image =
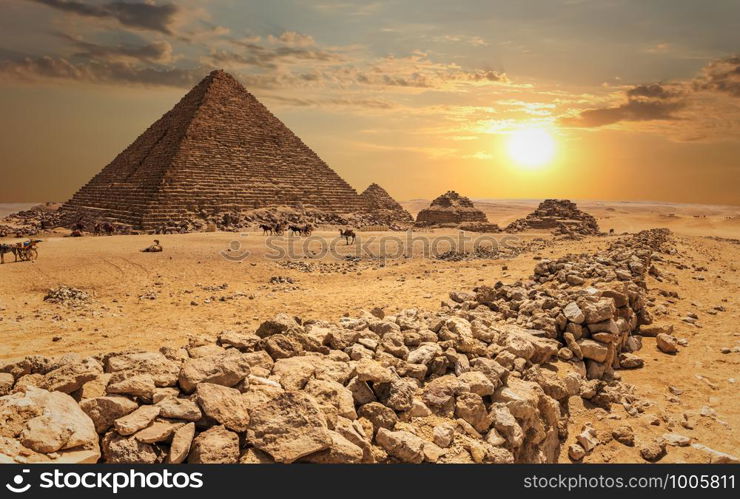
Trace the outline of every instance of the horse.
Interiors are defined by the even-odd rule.
[[[112,224],[108,222],[104,222],[101,226],[101,230],[107,235],[110,236],[114,234],[115,232],[115,228]]]
[[[295,225],[289,225],[289,229],[294,236],[296,235],[301,236],[303,233],[303,229],[301,226]]]
[[[273,227],[270,225],[265,224],[261,224],[260,223],[259,228],[263,230],[263,235],[272,235],[273,233]]]
[[[287,225],[283,222],[278,222],[280,223],[275,224],[273,230],[275,234],[280,236],[284,233],[286,226]]]
[[[346,241],[346,245],[354,244],[356,238],[356,234],[353,230],[349,229],[344,230],[340,229],[340,237],[343,237]],[[350,240],[351,238],[351,242],[350,244]]]
[[[311,235],[313,230],[313,226],[310,224],[305,224],[301,229],[302,234],[306,236],[307,237]]]

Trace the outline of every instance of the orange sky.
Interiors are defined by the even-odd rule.
[[[358,191],[377,181],[398,199],[432,198],[451,188],[473,198],[545,198],[673,201],[740,205],[740,62],[736,21],[740,16],[738,3],[718,0],[700,9],[687,1],[661,2],[561,0],[515,2],[463,1],[458,4],[429,0],[421,13],[416,2],[313,2],[294,0],[267,2],[154,2],[126,17],[110,6],[121,2],[87,1],[72,5],[50,0],[7,0],[0,21],[0,202],[65,200],[168,109],[211,68],[222,67],[233,74]],[[555,158],[537,169],[524,169],[507,154],[507,137],[522,127],[543,128],[555,138]],[[75,10],[77,4],[89,4],[91,9]]]

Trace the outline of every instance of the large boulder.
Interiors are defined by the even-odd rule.
[[[197,386],[196,393],[196,399],[198,404],[206,416],[229,429],[237,432],[241,432],[245,431],[249,422],[249,418],[247,402],[239,391],[235,389],[210,383],[201,383]]]
[[[238,462],[239,458],[239,438],[237,434],[220,425],[214,426],[196,436],[192,442],[191,450],[188,459],[188,463],[193,464],[233,464]]]
[[[247,433],[247,440],[250,445],[271,455],[277,463],[291,463],[301,458],[328,448],[332,445],[332,440],[325,417],[315,399],[306,393],[294,391],[287,391],[278,395],[262,405],[252,408]]]
[[[198,384],[204,382],[222,385],[228,387],[235,386],[250,374],[250,366],[248,358],[236,350],[231,350],[224,354],[190,359],[185,362],[179,374],[179,384],[183,391],[187,393],[193,392]]]
[[[91,418],[94,423],[96,431],[101,434],[106,432],[113,424],[116,419],[121,418],[129,414],[138,408],[137,403],[125,397],[115,396],[108,396],[104,397],[98,397],[82,400],[79,405],[82,410]]]
[[[142,352],[140,353],[130,353],[108,357],[106,364],[106,372],[113,373],[125,373],[125,377],[137,375],[147,375],[152,377],[154,384],[158,387],[169,386],[173,386],[177,383],[180,367],[177,363],[166,358],[162,353],[156,352]]]
[[[0,462],[67,462],[96,463],[100,456],[100,450],[95,425],[88,415],[83,411],[71,396],[61,392],[52,392],[32,386],[28,386],[14,393],[0,398],[0,437],[3,441],[0,445]]]

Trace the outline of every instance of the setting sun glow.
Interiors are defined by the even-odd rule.
[[[539,128],[527,128],[512,132],[508,137],[507,146],[507,151],[510,158],[519,166],[525,168],[536,168],[544,166],[552,160],[555,152],[555,141],[551,134],[546,130]]]

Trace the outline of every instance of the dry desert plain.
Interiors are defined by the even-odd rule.
[[[184,345],[189,335],[215,336],[224,329],[254,329],[263,321],[282,311],[306,319],[334,320],[380,306],[390,313],[412,307],[435,311],[452,290],[468,290],[479,285],[528,279],[536,262],[535,257],[552,258],[570,253],[593,252],[605,248],[620,233],[665,226],[673,231],[678,252],[673,259],[683,265],[665,267],[676,280],[648,280],[649,294],[657,297],[655,303],[668,305],[669,315],[662,321],[674,324],[676,336],[689,342],[676,356],[659,352],[653,338],[645,338],[639,355],[646,361],[642,369],[620,371],[623,381],[635,385],[637,396],[653,403],[641,417],[631,418],[617,405],[610,412],[585,406],[581,397],[571,397],[569,437],[562,447],[561,462],[568,462],[567,449],[585,422],[592,421],[604,443],[583,459],[587,462],[642,462],[637,446],[629,448],[611,439],[609,431],[618,419],[633,426],[636,442],[647,441],[671,431],[690,437],[692,441],[736,456],[740,451],[740,402],[737,395],[740,335],[740,273],[740,207],[655,203],[578,202],[580,208],[596,217],[603,231],[614,228],[617,235],[553,241],[549,232],[526,232],[505,243],[525,250],[513,258],[463,260],[453,262],[424,257],[421,241],[458,236],[453,229],[414,232],[414,255],[379,261],[361,253],[358,261],[332,257],[306,258],[301,253],[305,239],[287,237],[270,242],[274,248],[292,245],[298,253],[293,260],[267,258],[274,252],[260,232],[240,234],[222,232],[159,236],[165,252],[150,254],[139,252],[154,238],[150,235],[68,238],[61,233],[44,235],[37,262],[15,264],[11,256],[0,269],[0,358],[13,358],[33,354],[52,356],[70,352],[93,353],[137,348],[155,350],[164,345]],[[403,232],[360,232],[357,246],[346,246],[336,238],[337,231],[318,230],[316,240],[336,241],[336,252],[341,256],[356,256],[359,247],[378,255],[382,238],[407,238]],[[537,201],[476,201],[476,205],[501,226],[534,210]],[[90,304],[76,308],[44,302],[46,291],[61,284],[85,290],[94,297]],[[707,455],[691,447],[672,447],[661,462],[707,462]],[[421,199],[403,204],[413,214],[429,204]],[[681,320],[690,312],[700,318],[695,326]],[[679,299],[665,298],[657,290],[677,291]],[[558,362],[556,368],[567,371],[569,365]],[[308,248],[318,250],[318,241]]]

